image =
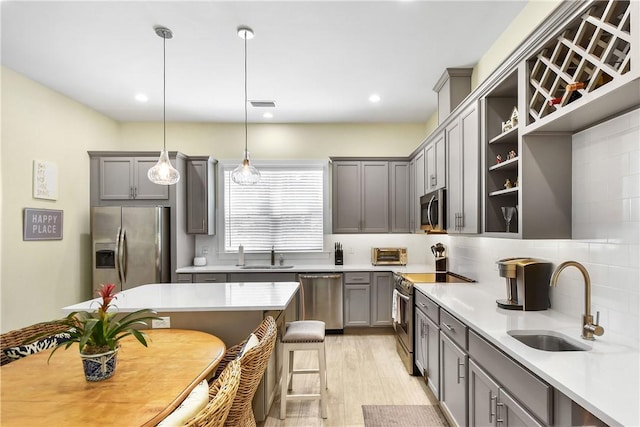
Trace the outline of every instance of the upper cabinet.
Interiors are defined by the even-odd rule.
[[[169,191],[168,186],[160,185],[153,183],[148,179],[147,174],[148,170],[156,164],[158,159],[151,157],[100,157],[100,199],[105,200],[165,200],[169,198]]]
[[[389,195],[391,227],[390,231],[396,233],[407,233],[411,231],[411,184],[410,173],[411,169],[410,162],[406,161],[389,161],[390,185],[390,191]]]
[[[447,200],[448,208],[447,229],[448,233],[479,233],[479,218],[480,206],[479,201],[480,187],[479,122],[477,105],[473,104],[464,110],[447,126],[445,130],[448,147],[448,187]]]
[[[206,234],[211,235],[215,234],[215,167],[216,161],[210,157],[206,156],[204,157],[190,157],[187,161],[186,167],[187,171],[187,233],[194,234]]]
[[[333,160],[333,167],[332,185],[333,193],[333,233],[385,233],[389,231],[389,161],[380,160]]]
[[[438,189],[445,188],[446,184],[446,148],[444,132],[440,132],[428,143],[424,149],[425,155],[425,193],[428,193]]]

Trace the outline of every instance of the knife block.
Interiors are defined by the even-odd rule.
[[[335,265],[343,265],[343,250],[339,249],[341,250],[335,250]]]

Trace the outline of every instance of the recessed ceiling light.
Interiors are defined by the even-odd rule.
[[[267,119],[269,119],[273,118],[273,114],[268,112],[267,112],[263,114],[263,117]]]
[[[135,99],[139,102],[146,102],[148,101],[148,97],[147,95],[142,93],[139,93],[135,95]]]
[[[370,94],[369,100],[370,102],[375,103],[379,102],[381,99],[379,95],[377,94],[372,94],[371,96]]]

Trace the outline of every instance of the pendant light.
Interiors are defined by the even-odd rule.
[[[260,172],[255,167],[250,164],[247,146],[248,135],[247,128],[247,106],[248,102],[247,95],[247,40],[254,37],[253,31],[248,27],[239,27],[237,33],[240,38],[244,39],[244,125],[245,141],[244,156],[242,162],[233,170],[231,176],[234,183],[241,185],[255,185],[261,178]]]
[[[159,160],[147,173],[148,179],[155,184],[166,185],[172,185],[177,183],[180,179],[180,172],[174,168],[171,163],[166,148],[166,39],[170,39],[174,36],[168,28],[158,26],[154,28],[156,34],[163,39],[163,149],[160,154]]]

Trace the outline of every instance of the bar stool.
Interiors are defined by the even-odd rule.
[[[280,419],[286,419],[286,401],[301,400],[320,400],[322,418],[327,418],[327,391],[325,333],[325,322],[315,320],[301,320],[290,323],[281,338],[281,357],[282,363],[281,392]],[[293,375],[298,374],[311,374],[318,373],[320,380],[320,392],[315,394],[291,394]],[[319,369],[293,369],[294,355],[294,350],[313,350],[317,351]]]

